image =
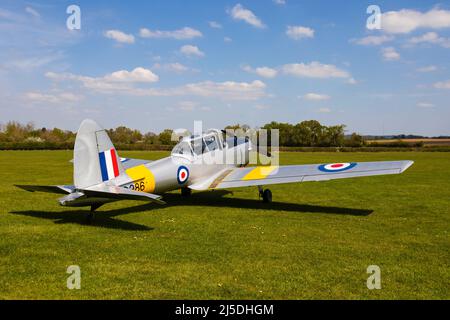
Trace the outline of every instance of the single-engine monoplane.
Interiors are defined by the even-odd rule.
[[[169,191],[180,189],[183,196],[189,196],[193,190],[201,191],[256,186],[263,201],[272,202],[272,192],[268,189],[263,189],[264,185],[326,180],[402,173],[412,165],[414,161],[389,161],[312,164],[308,165],[264,166],[247,167],[250,152],[254,147],[248,138],[230,137],[219,130],[210,130],[202,134],[184,137],[173,149],[170,156],[154,161],[126,158],[120,158],[106,131],[94,121],[89,119],[83,121],[77,133],[74,149],[73,169],[73,185],[38,186],[22,185],[16,186],[31,192],[37,191],[64,194],[58,201],[62,206],[75,207],[89,206],[91,210],[87,219],[92,219],[94,211],[104,204],[120,200],[139,200],[165,204],[161,195]]]

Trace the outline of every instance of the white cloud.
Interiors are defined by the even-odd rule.
[[[421,102],[417,104],[418,107],[425,108],[433,108],[434,106],[434,104],[426,102]]]
[[[185,40],[203,36],[200,31],[189,27],[184,27],[184,28],[172,31],[167,31],[155,30],[153,31],[146,28],[140,29],[140,36],[144,38],[160,38],[158,39],[166,38],[170,38],[178,40]]]
[[[39,92],[29,92],[25,94],[25,98],[29,101],[33,103],[51,103],[53,104],[77,102],[83,99],[83,96],[74,94],[69,92],[66,92],[54,94],[46,94]]]
[[[168,71],[177,73],[181,73],[186,72],[190,70],[190,68],[180,63],[176,62],[175,63],[161,64],[157,63],[152,67],[155,69],[162,69]]]
[[[331,109],[329,108],[319,108],[317,111],[317,112],[322,113],[331,113]]]
[[[40,18],[41,17],[40,13],[36,10],[29,6],[28,5],[25,9],[26,12],[30,14],[34,17],[36,18]]]
[[[399,60],[400,58],[400,54],[392,47],[382,48],[382,55],[385,61],[392,61]]]
[[[119,30],[109,30],[104,33],[105,37],[112,39],[120,43],[124,43],[131,44],[135,42],[135,37],[131,34],[127,34]]]
[[[409,33],[417,29],[422,28],[434,29],[449,28],[450,26],[450,11],[439,9],[432,9],[424,13],[418,11],[406,9],[403,9],[399,11],[390,11],[382,14],[381,21],[382,30],[389,33]]]
[[[257,28],[264,28],[266,27],[262,21],[251,11],[245,8],[240,4],[237,4],[231,9],[230,14],[233,19],[238,20],[244,21],[249,24]]]
[[[222,25],[219,23],[215,21],[209,21],[208,23],[211,28],[220,29],[222,29]]]
[[[438,68],[436,66],[432,65],[428,66],[427,66],[416,69],[419,72],[425,73],[429,72],[433,72],[437,70]]]
[[[292,39],[297,40],[299,40],[303,38],[313,38],[314,36],[314,30],[310,28],[301,26],[287,26],[286,35]]]
[[[64,73],[60,74],[52,72],[46,73],[46,77],[55,81],[74,81],[81,82],[84,87],[88,89],[100,92],[109,93],[133,91],[133,83],[151,83],[159,81],[159,77],[149,70],[139,67],[131,71],[122,70],[111,73],[101,77],[93,77],[76,75],[69,73]]]
[[[257,100],[265,96],[266,85],[262,81],[256,80],[252,82],[239,82],[231,81],[221,82],[205,81],[197,83],[193,83],[173,88],[161,89],[163,88],[147,88],[137,87],[133,85],[136,82],[140,82],[137,78],[131,77],[134,81],[116,81],[118,77],[110,77],[117,72],[98,78],[67,73],[65,74],[59,74],[50,72],[45,75],[55,81],[71,81],[80,82],[86,88],[95,92],[106,94],[123,94],[135,96],[157,96],[161,97],[180,96],[194,96],[218,98],[225,100]]]
[[[267,67],[259,67],[254,69],[249,66],[243,66],[243,70],[250,73],[253,73],[265,78],[273,78],[277,76],[278,72],[277,70]]]
[[[138,67],[131,71],[131,72],[126,70],[122,70],[114,72],[104,77],[105,81],[116,82],[141,82],[145,83],[152,82],[157,82],[160,78],[150,70],[140,67]]]
[[[285,74],[292,75],[299,77],[316,78],[346,78],[350,79],[351,75],[347,71],[340,69],[334,65],[330,65],[324,64],[315,61],[308,64],[303,63],[287,64],[282,67],[282,70]]]
[[[441,37],[435,32],[429,32],[427,33],[426,33],[421,36],[411,38],[409,41],[410,44],[416,44],[425,43],[436,44],[446,48],[450,48],[450,38],[445,38]]]
[[[303,96],[303,99],[313,101],[320,101],[329,100],[330,98],[330,96],[322,94],[312,93],[308,93]]]
[[[262,81],[256,80],[250,83],[229,81],[219,83],[210,81],[201,82],[199,83],[186,85],[182,88],[182,92],[205,97],[216,97],[228,100],[256,100],[266,95],[264,91],[267,86]]]
[[[284,0],[273,0],[274,3],[278,5],[285,5],[286,3],[286,1]]]
[[[228,37],[224,37],[224,42],[228,43],[232,42],[232,38]]]
[[[363,38],[357,39],[352,39],[351,42],[353,42],[359,45],[370,46],[370,45],[377,46],[375,45],[380,45],[386,42],[392,41],[394,38],[393,36],[383,35],[379,36],[368,36]]]
[[[450,80],[446,80],[448,81],[439,82],[435,83],[434,86],[435,88],[442,89],[450,89]]]
[[[205,55],[197,46],[189,45],[185,45],[180,48],[180,52],[183,54],[187,56],[191,56],[204,57]]]

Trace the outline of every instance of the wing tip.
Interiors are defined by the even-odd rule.
[[[405,159],[404,164],[401,169],[401,172],[399,173],[402,173],[412,166],[414,163],[414,161],[410,160],[406,160]]]

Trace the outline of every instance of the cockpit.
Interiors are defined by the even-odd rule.
[[[185,137],[173,148],[172,153],[173,156],[193,157],[195,155],[200,155],[217,150],[221,150],[226,146],[222,139],[222,135],[220,131],[212,130],[202,135],[196,135]]]

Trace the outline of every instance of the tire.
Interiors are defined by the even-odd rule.
[[[272,201],[272,194],[271,190],[267,189],[266,188],[263,192],[262,196],[263,198],[263,202],[266,203],[271,203]]]
[[[181,194],[183,197],[187,197],[191,196],[192,192],[192,190],[188,188],[182,188],[181,190]]]

